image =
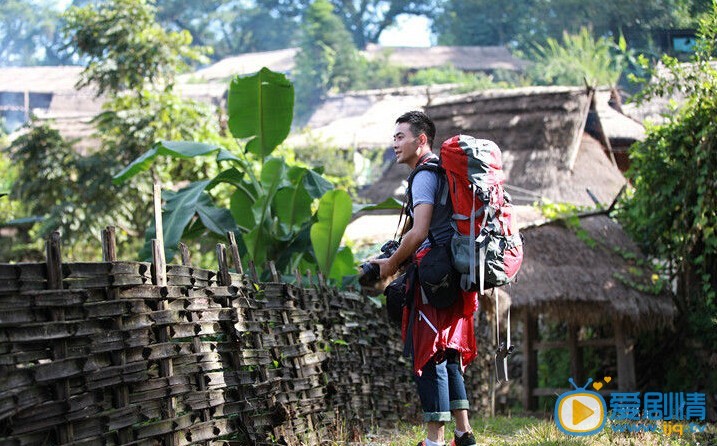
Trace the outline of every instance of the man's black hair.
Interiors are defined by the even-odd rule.
[[[435,126],[432,120],[422,111],[409,111],[400,116],[396,121],[396,124],[409,123],[409,127],[414,136],[418,136],[422,133],[426,134],[429,148],[432,148],[436,132]]]

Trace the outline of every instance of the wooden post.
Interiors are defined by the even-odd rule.
[[[583,383],[583,355],[582,349],[578,344],[578,336],[579,326],[571,323],[568,326],[568,342],[567,340],[570,358],[570,370],[572,378],[577,382]]]
[[[231,277],[229,273],[227,258],[227,253],[226,246],[219,242],[216,246],[216,253],[218,264],[218,286],[227,286],[231,285]]]
[[[230,231],[227,231],[227,236],[229,243],[229,247],[234,263],[236,273],[243,274],[243,269],[235,236],[234,232]]]
[[[533,411],[537,409],[537,398],[533,396],[533,391],[537,386],[537,353],[532,346],[537,341],[538,331],[537,319],[533,316],[527,307],[523,312],[523,339],[522,343],[523,347],[523,360],[524,362],[522,372],[523,396],[523,406],[525,411]]]
[[[61,240],[59,231],[54,231],[49,235],[46,245],[47,288],[53,290],[61,290],[63,287],[62,279]],[[64,402],[67,410],[69,410],[69,399],[71,395],[69,383],[69,379],[61,379],[56,381],[54,386],[57,400]],[[64,444],[74,442],[74,429],[72,423],[69,421],[57,427],[58,443]],[[67,339],[59,339],[52,342],[53,356],[53,360],[58,361],[67,358],[68,354]],[[57,322],[61,322],[65,321],[65,310],[61,307],[52,310],[51,316],[53,321]]]
[[[182,242],[179,243],[179,248],[180,252],[182,265],[187,266],[191,266],[191,257],[187,245]]]
[[[153,240],[153,253],[156,281],[156,285],[161,286],[167,286],[166,267],[166,262],[164,250],[163,227],[161,204],[161,187],[159,183],[155,181],[153,191],[154,211],[156,234]]]
[[[115,227],[111,226],[107,226],[101,233],[103,258],[103,262],[115,262],[117,259],[115,231]],[[124,383],[117,386],[113,389],[114,404],[116,408],[123,408],[129,406],[129,393],[128,386]],[[122,366],[126,365],[126,353],[123,346],[120,350],[111,352],[111,358],[113,366]],[[134,440],[131,428],[118,429],[118,439],[121,444],[125,444]],[[115,287],[107,287],[107,296],[109,300],[120,300],[119,290]],[[112,323],[113,329],[120,333],[124,331],[122,317],[114,317]]]
[[[618,390],[622,392],[625,391],[636,391],[636,380],[634,360],[634,341],[627,338],[625,331],[624,320],[616,316],[613,321],[613,327],[615,335],[615,339],[617,358],[617,368]]]

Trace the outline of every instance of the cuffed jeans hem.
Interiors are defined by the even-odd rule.
[[[467,400],[457,400],[453,401],[450,401],[450,409],[453,410],[466,410],[470,409],[469,401]]]
[[[451,412],[424,412],[423,414],[424,422],[447,422],[451,421]]]

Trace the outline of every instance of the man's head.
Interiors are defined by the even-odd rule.
[[[396,125],[394,133],[394,142],[393,146],[396,154],[398,163],[405,163],[414,168],[422,155],[431,151],[432,144],[435,137],[435,126],[431,119],[424,113],[419,111],[410,111],[400,116],[396,121]]]

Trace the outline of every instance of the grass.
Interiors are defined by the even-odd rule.
[[[609,421],[604,430],[596,435],[581,437],[570,436],[561,432],[553,421],[529,417],[496,417],[492,418],[476,418],[471,421],[478,445],[523,446],[590,446],[605,445],[628,446],[700,446],[717,445],[717,426],[709,424],[703,433],[696,434],[684,432],[681,436],[676,433],[668,434],[661,431],[653,432],[625,433],[614,431]],[[425,437],[424,427],[420,425],[410,425],[406,424],[391,430],[379,429],[364,436],[360,442],[348,443],[352,445],[401,446],[415,445]],[[454,426],[452,423],[446,426],[447,439],[450,443]]]

